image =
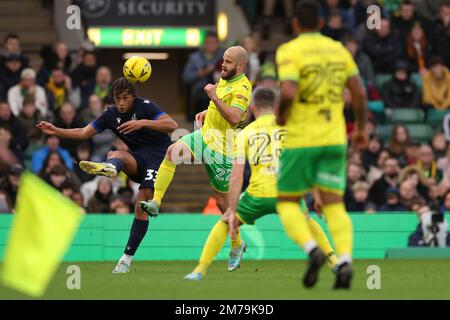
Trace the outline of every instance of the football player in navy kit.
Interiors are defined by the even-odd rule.
[[[111,89],[111,94],[115,104],[105,110],[99,118],[82,128],[68,129],[59,128],[48,122],[42,121],[37,125],[45,134],[78,140],[87,139],[107,129],[112,130],[127,146],[130,151],[110,151],[107,155],[107,160],[103,164],[89,161],[82,161],[78,164],[82,170],[90,174],[114,177],[122,170],[134,181],[140,184],[137,202],[153,198],[154,184],[158,169],[165,156],[168,146],[172,143],[169,134],[177,128],[177,123],[168,115],[159,108],[157,104],[148,99],[136,96],[135,88],[126,78],[120,78],[113,82]],[[129,239],[123,255],[113,272],[118,273],[125,273],[129,272],[132,258],[145,235],[149,224],[149,216],[136,205],[135,210],[135,218],[132,225]]]

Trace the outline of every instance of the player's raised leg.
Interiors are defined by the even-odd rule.
[[[154,193],[152,198],[143,199],[142,201],[139,201],[139,205],[142,210],[151,216],[155,216],[159,214],[159,207],[164,196],[173,179],[177,165],[187,160],[192,162],[193,156],[190,149],[183,142],[179,141],[170,146],[167,151],[164,159],[160,165],[154,186]]]
[[[114,177],[122,171],[126,166],[129,170],[133,169],[136,170],[136,164],[134,159],[129,152],[123,151],[110,151],[107,155],[107,161],[101,163],[89,161],[80,161],[79,165],[82,170],[89,174],[96,175],[100,175],[110,177]]]

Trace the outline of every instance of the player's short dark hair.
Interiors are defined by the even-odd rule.
[[[298,20],[299,23],[302,28],[311,29],[315,29],[319,27],[320,21],[320,4],[315,0],[302,0],[297,3],[295,10],[295,16]]]
[[[253,99],[253,104],[254,104],[256,108],[274,108],[275,106],[276,99],[276,95],[274,91],[272,89],[268,88],[258,88],[254,90]]]
[[[6,35],[4,39],[5,44],[9,39],[19,39],[19,35],[15,33],[10,33]]]
[[[136,97],[136,92],[134,87],[126,78],[122,77],[113,82],[111,86],[111,98],[115,98],[113,97],[126,91],[127,92],[134,97]]]

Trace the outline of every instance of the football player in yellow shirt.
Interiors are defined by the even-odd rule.
[[[257,119],[240,132],[237,136],[235,157],[230,186],[230,207],[212,229],[205,244],[197,267],[184,279],[198,281],[206,275],[208,267],[224,245],[229,231],[232,244],[239,232],[238,226],[245,224],[254,224],[256,220],[268,214],[276,213],[277,193],[277,181],[278,159],[284,133],[275,123],[274,109],[276,102],[276,96],[273,90],[266,88],[255,89],[251,110]],[[326,236],[317,222],[311,218],[308,218],[308,225],[311,229],[319,245],[327,254],[330,267],[335,267],[337,260]],[[228,270],[232,271],[237,269],[241,264],[242,256],[246,248],[246,243],[242,240],[242,245],[231,249]],[[246,159],[249,163],[251,170],[250,182],[245,192],[241,193],[244,169]],[[309,213],[303,199],[300,204],[304,213]]]
[[[356,148],[364,147],[367,142],[365,130],[367,103],[364,89],[361,83],[358,69],[349,52],[340,43],[320,34],[320,4],[314,0],[301,0],[297,5],[293,25],[299,36],[277,48],[276,60],[280,82],[280,105],[277,115],[277,122],[286,132],[284,147],[280,159],[280,169],[278,177],[278,196],[277,211],[284,226],[291,237],[298,240],[310,257],[308,273],[314,278],[327,258],[317,245],[305,219],[296,219],[301,212],[298,203],[302,195],[314,189],[319,191],[323,205],[323,209],[339,260],[335,288],[349,288],[352,276],[352,261],[353,239],[352,222],[345,209],[343,198],[346,179],[345,175],[347,148],[345,119],[343,113],[343,90],[347,85],[352,95],[352,105],[356,120],[356,127],[353,142]]]
[[[196,115],[196,121],[203,124],[201,129],[185,136],[169,147],[164,160],[159,168],[155,183],[155,192],[152,200],[140,202],[140,207],[150,215],[154,216],[158,214],[162,199],[173,178],[177,164],[200,160],[204,164],[219,208],[224,213],[229,204],[227,195],[233,160],[235,135],[238,128],[242,127],[252,94],[252,87],[244,72],[248,59],[248,55],[245,49],[239,46],[235,46],[227,49],[224,54],[220,81],[217,85],[207,84],[204,89],[210,99],[208,109]]]

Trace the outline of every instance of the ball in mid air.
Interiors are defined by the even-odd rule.
[[[151,64],[146,58],[139,56],[133,56],[126,60],[123,66],[123,74],[127,80],[133,83],[138,83],[136,82],[142,83],[148,80],[151,74],[152,70]]]

